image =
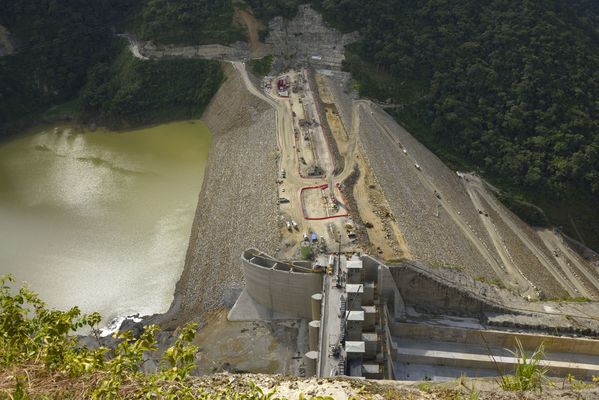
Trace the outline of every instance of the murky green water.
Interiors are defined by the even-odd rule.
[[[68,126],[53,127],[0,144],[0,274],[12,273],[18,281],[27,281],[51,306],[63,308],[78,304],[84,312],[100,311],[107,321],[115,317],[134,313],[147,314],[166,311],[171,302],[176,282],[181,274],[211,138],[208,128],[201,121],[184,121],[133,131],[116,133],[99,130],[92,132],[79,132]]]

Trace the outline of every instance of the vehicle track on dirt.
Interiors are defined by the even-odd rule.
[[[503,221],[516,235],[524,244],[537,258],[541,263],[554,277],[571,296],[576,297],[587,291],[581,283],[571,277],[566,276],[566,271],[561,271],[543,252],[536,244],[532,242],[526,233],[521,230],[512,219],[507,217],[502,207],[492,195],[489,195],[482,185],[482,181],[476,176],[469,174],[465,174],[469,181],[466,185],[469,194],[474,191],[483,198],[497,213]]]
[[[597,300],[597,294],[599,290],[599,279],[581,263],[576,254],[564,244],[560,238],[553,232],[549,230],[541,230],[537,232],[539,236],[550,250],[555,249],[560,252],[556,256],[556,261],[566,273],[570,276],[573,281],[578,283],[577,287],[583,288],[580,293],[591,299]]]

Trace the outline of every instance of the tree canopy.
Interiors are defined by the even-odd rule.
[[[233,22],[233,8],[230,0],[181,0],[177,1],[169,0],[147,0],[136,18],[135,29],[139,37],[145,40],[152,40],[159,43],[190,44],[202,44],[215,43],[228,44],[245,38],[242,28]]]
[[[143,39],[164,43],[190,44],[213,43],[229,43],[243,38],[242,31],[234,22],[231,0],[210,1],[206,0],[104,0],[92,1],[16,0],[0,2],[0,24],[9,30],[17,48],[13,54],[0,57],[0,137],[17,132],[33,122],[48,108],[63,103],[83,103],[83,107],[69,107],[69,111],[83,109],[88,119],[93,111],[99,114],[99,119],[113,126],[154,122],[160,118],[168,119],[198,115],[222,79],[216,63],[184,60],[152,61],[144,65],[123,55],[122,40],[114,34],[129,31],[137,32]],[[146,111],[152,112],[145,120],[142,114]],[[166,75],[171,81],[164,80]]]

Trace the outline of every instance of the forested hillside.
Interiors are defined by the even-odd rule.
[[[231,0],[210,1],[206,0],[113,0],[89,1],[15,0],[0,2],[0,24],[9,30],[16,46],[16,53],[0,58],[0,138],[19,131],[39,119],[41,114],[50,107],[68,102],[66,106],[52,109],[65,109],[76,117],[82,109],[89,120],[96,113],[95,119],[113,126],[154,122],[158,120],[194,116],[206,104],[220,82],[221,77],[216,63],[196,62],[181,60],[154,62],[143,65],[123,56],[123,39],[115,37],[115,33],[134,30],[144,38],[166,43],[186,43],[190,44],[226,42],[242,39],[241,30],[234,24]],[[151,112],[145,119],[143,112]]]
[[[400,104],[394,115],[428,146],[456,168],[476,169],[506,191],[505,201],[531,222],[542,224],[545,218],[529,202],[540,205],[554,223],[561,225],[572,236],[599,249],[599,50],[599,2],[591,0],[553,1],[475,0],[382,0],[367,3],[357,0],[316,0],[311,3],[323,13],[328,22],[344,31],[357,30],[362,34],[362,40],[346,51],[346,67],[357,81],[362,95]],[[272,8],[280,7],[280,13],[288,14],[296,2],[292,0],[251,0],[252,5],[263,19],[277,13]]]
[[[199,44],[214,43],[229,44],[236,41],[245,40],[244,32],[241,27],[233,23],[233,9],[231,0],[148,0],[139,14],[136,18],[135,31],[141,39],[170,44]]]
[[[91,2],[83,0],[74,0],[66,2],[59,2],[47,0],[18,0],[0,2],[0,24],[8,28],[16,42],[16,54],[0,58],[0,135],[27,123],[27,117],[46,108],[50,105],[68,100],[74,97],[85,83],[88,69],[93,65],[110,60],[115,52],[112,31],[122,24],[125,16],[131,13],[133,1],[109,0]]]
[[[179,118],[199,117],[219,86],[223,78],[221,69],[216,61],[181,59],[165,59],[144,61],[133,58],[125,48],[116,62],[112,64],[104,63],[98,64],[90,70],[88,81],[81,94],[83,117],[99,122],[111,128],[121,128]]]

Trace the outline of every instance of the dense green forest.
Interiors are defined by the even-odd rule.
[[[187,0],[182,1],[164,0],[148,0],[139,14],[135,23],[135,31],[141,39],[150,40],[161,43],[188,44],[196,44],[217,43],[226,44],[245,39],[244,31],[241,27],[233,23],[233,8],[230,0],[197,0],[193,1]]]
[[[265,22],[277,16],[282,16],[289,19],[293,17],[296,13],[298,4],[307,3],[310,1],[290,0],[248,0],[247,2],[251,7],[254,14],[257,17],[265,21]]]
[[[133,125],[147,124],[169,119],[199,117],[219,86],[223,78],[222,72],[217,62],[204,60],[182,59],[165,59],[144,61],[133,58],[125,48],[115,63],[111,64],[105,63],[98,64],[90,70],[88,81],[81,94],[81,100],[84,116],[112,128],[122,128]]]
[[[47,0],[0,1],[0,24],[11,30],[11,37],[16,40],[17,51],[11,56],[0,57],[0,136],[27,124],[32,116],[51,105],[66,101],[76,96],[86,81],[88,69],[95,64],[109,61],[115,53],[113,33],[124,21],[123,15],[130,14],[134,1],[108,0],[90,2],[82,0],[74,0],[67,2],[59,2]]]
[[[97,112],[97,120],[114,126],[147,123],[163,119],[196,116],[213,94],[221,79],[217,64],[184,60],[168,60],[143,64],[124,55],[122,41],[114,35],[126,31],[136,31],[144,38],[158,41],[195,44],[211,42],[228,42],[241,39],[241,32],[233,20],[233,10],[230,0],[209,1],[185,0],[107,0],[91,1],[16,0],[0,2],[0,24],[9,30],[16,49],[15,53],[0,58],[0,138],[19,131],[40,119],[45,110],[52,108],[49,114],[54,115],[56,110],[67,110],[69,115],[78,117],[81,109],[89,120]],[[152,112],[144,119],[143,112]]]
[[[545,219],[529,202],[541,206],[552,222],[562,225],[567,233],[599,250],[599,37],[599,2],[591,0],[554,1],[474,0],[380,0],[366,4],[358,0],[316,0],[311,3],[323,13],[329,23],[344,31],[358,30],[362,36],[361,40],[347,49],[345,66],[352,74],[362,95],[400,104],[393,115],[422,141],[453,167],[475,169],[505,190],[504,201],[530,221],[541,225]],[[277,13],[273,8],[280,7],[280,13],[293,14],[288,10],[297,2],[277,0],[251,0],[261,18],[266,18]]]

